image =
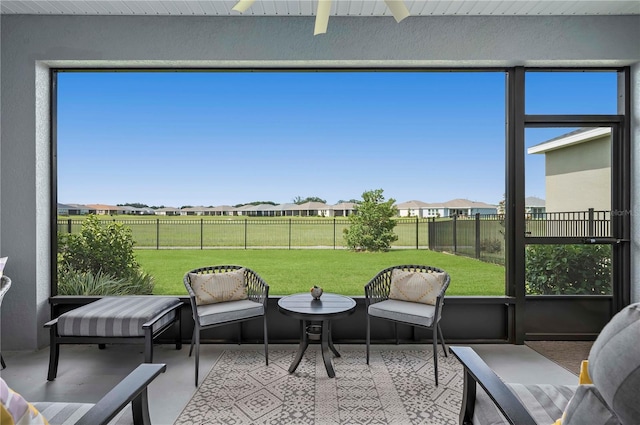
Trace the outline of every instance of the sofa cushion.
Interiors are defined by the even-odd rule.
[[[640,417],[640,405],[639,401],[640,387],[640,336],[640,303],[636,303],[626,307],[615,315],[605,326],[592,346],[589,356],[589,376],[604,401],[615,413],[622,424],[637,424]]]

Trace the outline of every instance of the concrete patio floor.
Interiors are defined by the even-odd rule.
[[[107,345],[107,349],[99,350],[96,345],[63,345],[60,350],[60,358],[57,379],[51,383],[46,380],[49,356],[48,348],[32,352],[2,352],[8,366],[0,374],[13,389],[32,401],[60,401],[95,402],[104,395],[143,360],[143,347],[139,345]],[[175,350],[175,346],[162,344],[154,346],[154,362],[167,364],[167,371],[159,376],[149,387],[150,412],[153,423],[159,425],[172,424],[195,392],[194,381],[194,359],[188,357],[189,345],[185,344],[181,350]],[[471,346],[506,382],[564,384],[573,385],[577,384],[577,377],[565,369],[524,345],[494,344],[476,344]],[[205,344],[201,346],[200,380],[207,374],[227,345]],[[242,345],[248,348],[255,349],[256,345]],[[269,346],[275,348],[282,345],[273,344]],[[341,345],[335,344],[339,351]]]

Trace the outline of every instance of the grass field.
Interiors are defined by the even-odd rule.
[[[426,250],[394,250],[384,253],[361,253],[344,250],[280,250],[276,249],[262,250],[216,250],[136,250],[136,256],[143,269],[155,277],[155,295],[187,295],[183,283],[183,276],[189,270],[205,266],[225,264],[238,264],[252,269],[262,276],[270,286],[270,295],[283,295],[308,291],[312,285],[320,285],[328,292],[359,296],[364,295],[364,285],[379,271],[389,266],[403,264],[422,264],[438,267],[447,271],[451,277],[451,284],[446,295],[505,295],[505,267],[467,258]]]

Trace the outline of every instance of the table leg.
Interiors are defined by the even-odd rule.
[[[307,325],[307,321],[301,319],[301,339],[299,349],[293,361],[288,370],[289,373],[293,373],[298,366],[309,344],[308,338],[306,330]]]
[[[329,321],[325,319],[322,323],[322,332],[321,347],[322,355],[327,373],[330,378],[335,378],[335,373],[331,362],[331,358],[328,352],[329,344]]]
[[[333,343],[332,339],[332,335],[331,322],[329,322],[328,325],[328,345],[329,347],[336,357],[341,357],[341,356],[334,346]]]

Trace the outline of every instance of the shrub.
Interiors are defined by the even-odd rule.
[[[120,223],[112,222],[102,222],[92,215],[83,221],[81,231],[76,234],[63,234],[59,236],[58,251],[65,267],[81,272],[90,272],[95,275],[99,272],[119,278],[128,278],[134,275],[139,266],[135,259],[133,248],[134,243],[131,230]]]
[[[110,222],[102,222],[92,215],[83,222],[81,231],[76,234],[58,234],[58,290],[62,295],[62,291],[73,291],[66,294],[80,295],[83,291],[99,291],[90,295],[150,294],[153,289],[153,278],[142,271],[135,258],[133,247],[134,243],[131,230],[120,223]],[[106,286],[111,286],[111,292],[104,293]]]
[[[389,251],[392,242],[396,241],[398,237],[393,231],[397,223],[393,218],[397,213],[397,209],[394,205],[395,199],[384,200],[383,192],[382,188],[362,193],[363,201],[359,202],[356,207],[355,214],[349,215],[350,226],[344,229],[345,240],[348,247],[353,250],[376,251]]]
[[[491,253],[500,253],[502,250],[502,241],[499,239],[482,239],[480,242],[480,249],[482,252]]]
[[[528,294],[555,295],[555,294],[572,295],[590,294],[595,295],[600,294],[604,295],[611,294],[611,247],[607,245],[528,245],[525,253],[526,263],[526,288]]]
[[[143,273],[137,273],[132,280],[119,279],[99,272],[96,274],[89,272],[80,272],[72,269],[58,274],[58,294],[65,295],[99,296],[108,295],[142,295],[151,294],[153,287],[153,279],[150,275]]]

